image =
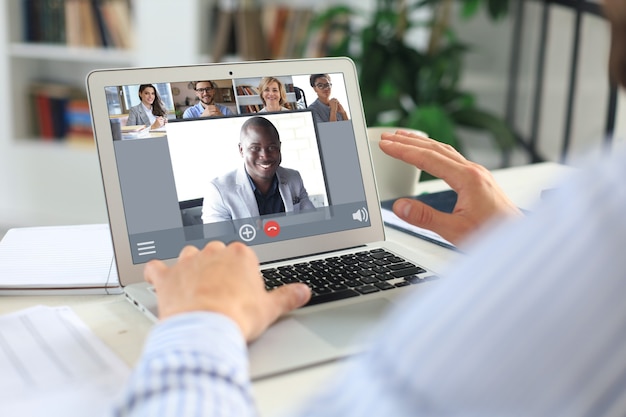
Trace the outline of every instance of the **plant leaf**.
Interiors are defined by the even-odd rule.
[[[432,138],[452,146],[461,152],[461,145],[458,139],[454,128],[455,122],[450,116],[447,110],[437,104],[417,107],[409,115],[406,125],[407,127],[424,131]]]
[[[506,15],[508,11],[509,0],[487,0],[487,8],[490,15],[492,19],[498,19]],[[519,0],[517,1],[523,1]]]
[[[463,108],[450,114],[450,116],[458,125],[486,131],[490,134],[501,151],[511,151],[517,144],[515,135],[511,128],[500,118],[489,112],[475,108]]]
[[[480,4],[480,0],[463,0],[462,3],[461,14],[462,18],[467,19],[474,16],[477,12],[479,9]]]

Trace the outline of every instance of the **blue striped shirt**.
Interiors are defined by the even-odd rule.
[[[438,286],[418,300],[410,298],[395,308],[382,323],[367,352],[356,358],[298,413],[302,416],[393,416],[440,415],[486,416],[626,416],[626,199],[626,151],[614,151],[611,160],[575,174],[571,180],[559,187],[549,199],[525,218],[508,223],[491,232],[472,248],[472,254],[451,265]],[[230,321],[207,312],[173,318],[156,327],[127,390],[125,404],[138,415],[149,409],[151,415],[215,415],[242,416],[255,414],[246,373],[246,359],[243,341]]]
[[[248,361],[245,341],[235,323],[227,317],[213,313],[197,312],[173,317],[156,325],[148,338],[140,361],[134,370],[121,397],[116,404],[112,416],[244,416],[256,414],[248,372]]]

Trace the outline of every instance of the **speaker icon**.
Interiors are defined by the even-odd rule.
[[[359,209],[353,213],[352,214],[352,219],[361,222],[367,222],[369,218],[368,213],[368,212],[364,206],[363,208]]]

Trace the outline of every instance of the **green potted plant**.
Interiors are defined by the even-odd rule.
[[[463,70],[463,57],[470,47],[456,36],[450,22],[454,0],[377,0],[373,11],[367,13],[348,6],[333,6],[316,16],[313,27],[319,30],[325,27],[346,34],[334,43],[327,44],[325,54],[329,56],[351,56],[358,68],[362,95],[368,126],[401,126],[428,132],[431,137],[448,144],[463,152],[463,144],[458,134],[458,127],[478,129],[490,134],[495,144],[502,152],[503,158],[516,144],[514,133],[501,118],[479,107],[473,95],[460,87],[460,80]],[[481,7],[485,7],[492,18],[496,19],[506,14],[509,0],[458,0],[461,15],[466,18],[473,16]],[[407,41],[407,31],[415,27],[430,28],[428,46],[422,51]],[[427,19],[418,21],[410,18],[416,10],[424,7],[428,8]],[[365,17],[365,24],[355,31],[353,21]]]

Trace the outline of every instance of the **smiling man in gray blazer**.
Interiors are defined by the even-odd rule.
[[[202,216],[203,223],[210,223],[284,212],[298,212],[315,208],[308,195],[299,172],[295,170],[281,167],[281,143],[277,129],[268,119],[261,117],[254,117],[247,120],[242,126],[240,134],[239,151],[244,163],[241,167],[211,181],[204,196]]]

